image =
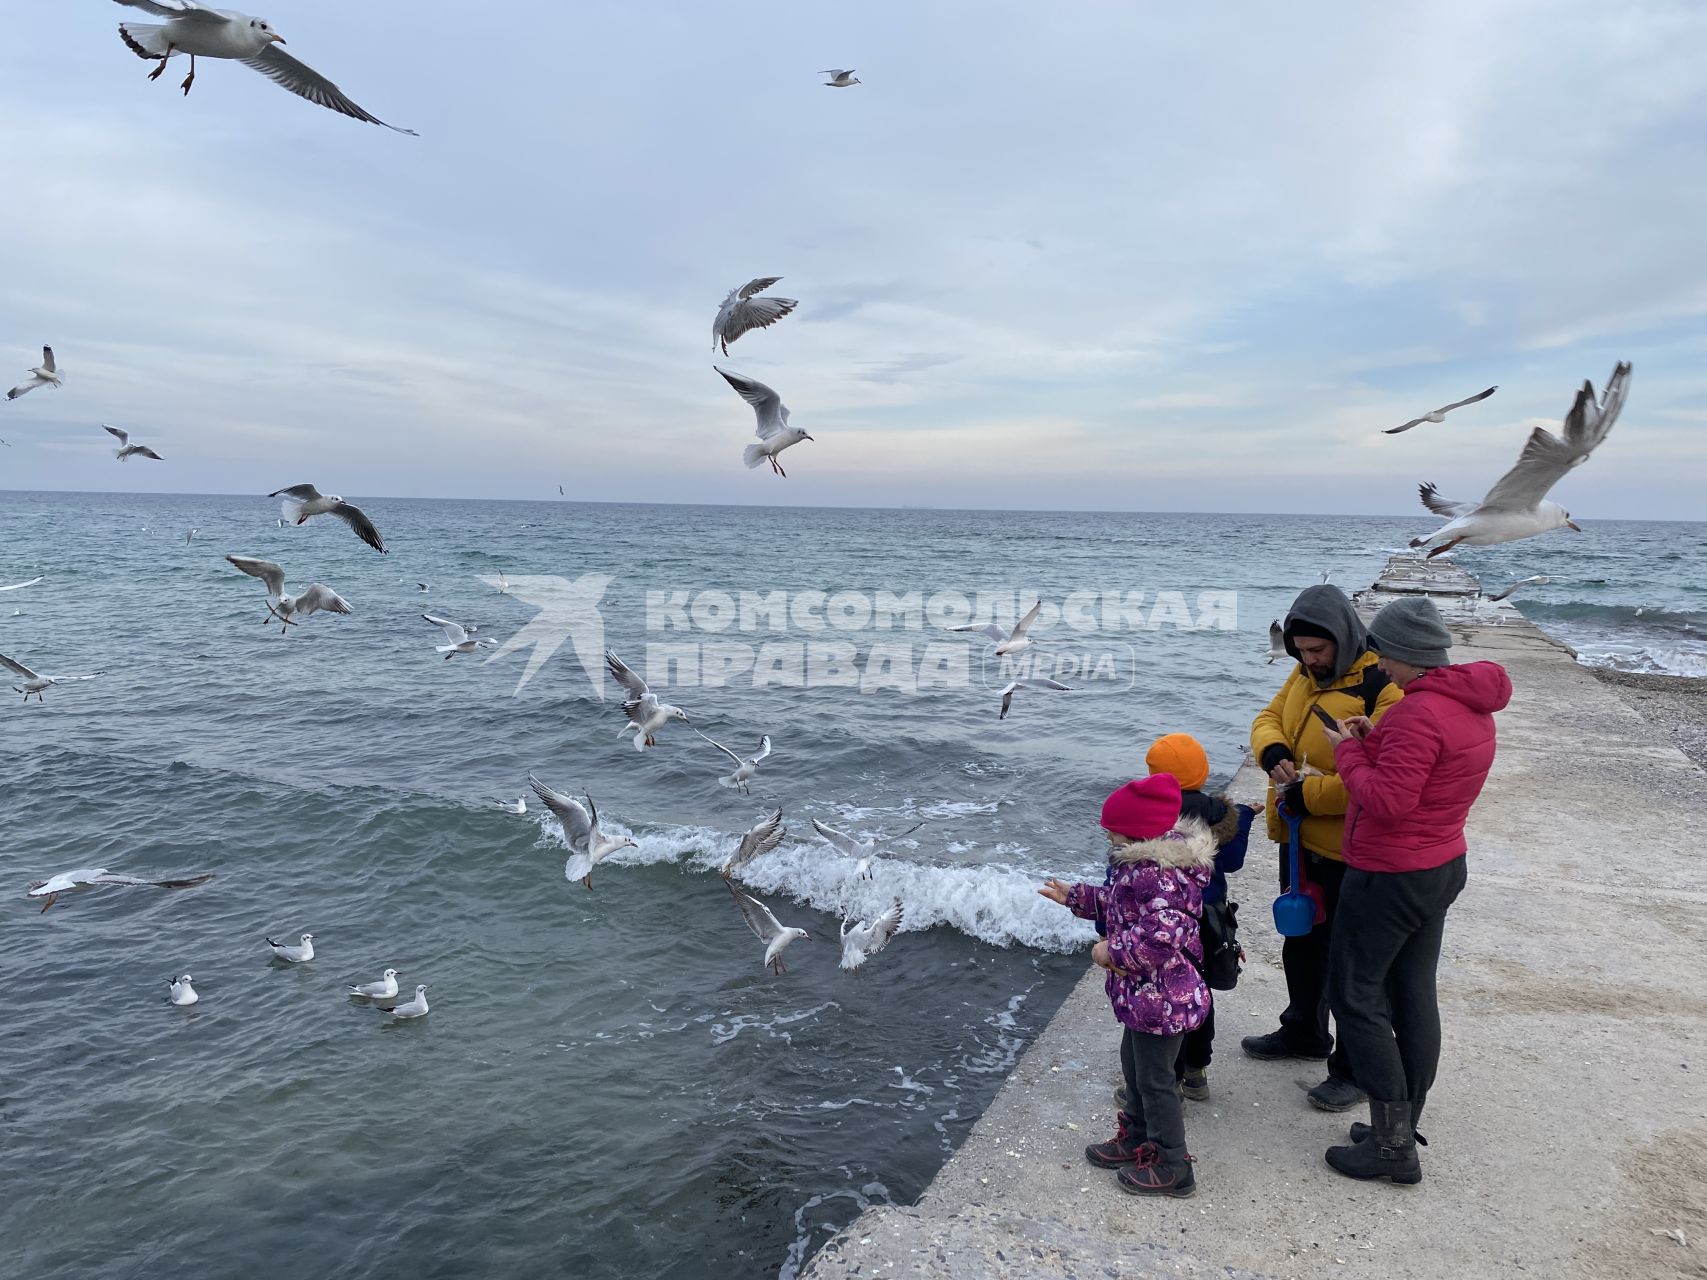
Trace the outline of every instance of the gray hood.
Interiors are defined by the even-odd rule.
[[[1284,645],[1287,653],[1297,661],[1300,657],[1292,637],[1295,623],[1305,622],[1327,632],[1336,643],[1336,660],[1332,678],[1317,683],[1325,687],[1343,678],[1349,669],[1367,649],[1367,631],[1346,594],[1331,583],[1307,587],[1295,600],[1283,623]]]

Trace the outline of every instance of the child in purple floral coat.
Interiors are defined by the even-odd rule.
[[[1107,885],[1049,880],[1040,893],[1103,927],[1107,934],[1092,950],[1092,960],[1108,971],[1106,989],[1116,1018],[1124,1028],[1121,1053],[1127,1100],[1113,1139],[1086,1148],[1086,1158],[1095,1166],[1117,1170],[1117,1184],[1127,1193],[1191,1196],[1196,1188],[1186,1145],[1183,1106],[1175,1085],[1174,1065],[1185,1033],[1200,1026],[1211,1009],[1211,994],[1197,967],[1203,957],[1198,925],[1203,893],[1213,874],[1216,843],[1208,828],[1195,819],[1180,819],[1180,786],[1172,775],[1161,773],[1126,783],[1106,799],[1101,821],[1111,843],[1111,878]]]

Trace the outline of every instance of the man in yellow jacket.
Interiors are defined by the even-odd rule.
[[[1377,723],[1402,694],[1376,667],[1377,655],[1367,649],[1367,632],[1346,595],[1331,584],[1309,587],[1297,597],[1283,624],[1285,651],[1299,663],[1270,703],[1253,721],[1251,747],[1270,781],[1267,810],[1268,834],[1280,844],[1280,885],[1289,889],[1288,829],[1275,804],[1284,795],[1289,811],[1303,815],[1300,834],[1304,880],[1319,887],[1325,916],[1307,936],[1285,938],[1282,951],[1289,1001],[1276,1032],[1243,1038],[1241,1048],[1258,1059],[1327,1059],[1328,1078],[1308,1092],[1309,1101],[1321,1110],[1342,1111],[1357,1105],[1364,1096],[1353,1080],[1349,1060],[1330,1035],[1327,997],[1328,955],[1344,869],[1340,849],[1349,797],[1336,769],[1333,750],[1312,705],[1336,719],[1365,714]]]

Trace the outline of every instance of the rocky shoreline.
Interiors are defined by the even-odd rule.
[[[1676,745],[1697,765],[1707,769],[1707,678],[1623,672],[1604,667],[1588,667],[1596,678],[1608,685],[1647,722]]]

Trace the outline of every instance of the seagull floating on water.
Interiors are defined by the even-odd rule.
[[[495,801],[496,807],[508,813],[520,816],[528,813],[525,797],[519,797],[513,801]]]
[[[1497,391],[1497,385],[1459,401],[1450,403],[1394,428],[1387,429],[1382,433],[1391,435],[1405,432],[1425,422],[1432,423],[1443,422],[1447,414],[1456,409],[1485,400]]]
[[[1271,665],[1277,661],[1291,659],[1285,647],[1285,635],[1283,625],[1278,619],[1271,622],[1268,634],[1269,647],[1267,653],[1267,664]]]
[[[626,837],[617,838],[604,834],[600,828],[596,807],[588,794],[585,808],[573,799],[546,786],[531,774],[528,781],[534,792],[561,823],[565,841],[571,851],[564,868],[566,880],[573,882],[578,880],[591,891],[590,875],[595,865],[610,855],[625,847],[639,847],[637,841]]]
[[[1582,532],[1563,507],[1544,496],[1568,471],[1581,464],[1607,436],[1623,407],[1631,365],[1621,361],[1607,381],[1603,396],[1597,399],[1592,382],[1584,381],[1562,427],[1563,439],[1542,427],[1533,428],[1518,461],[1478,504],[1454,501],[1440,496],[1432,483],[1418,486],[1424,506],[1450,520],[1429,536],[1411,540],[1410,547],[1431,546],[1427,559],[1443,553],[1460,544],[1491,545],[1530,537],[1562,527]]]
[[[47,911],[62,894],[106,886],[153,887],[168,889],[179,889],[199,886],[214,878],[214,873],[206,873],[189,877],[154,880],[113,873],[103,868],[85,868],[59,873],[45,880],[31,882],[26,895],[33,899],[43,899],[42,912]]]
[[[427,989],[426,983],[416,986],[414,998],[408,1002],[394,1006],[389,1011],[394,1017],[405,1020],[422,1017],[430,1012],[425,993]]]
[[[396,996],[399,990],[397,979],[400,971],[390,968],[383,970],[382,979],[378,982],[349,986],[348,995],[368,999],[383,999]]]
[[[161,456],[150,447],[143,445],[133,445],[129,443],[129,434],[124,430],[105,424],[101,424],[106,431],[118,439],[120,447],[115,451],[115,457],[122,462],[135,455],[155,460],[163,460]]]
[[[776,975],[787,971],[781,953],[796,938],[812,939],[805,929],[782,926],[770,909],[757,899],[738,887],[733,880],[725,878],[725,882],[745,923],[754,934],[766,947],[763,964],[771,968]]]
[[[999,691],[1002,700],[998,719],[1004,721],[1009,712],[1014,694],[1020,690],[1057,691],[1070,691],[1070,687],[1051,678],[1034,676],[1014,680]]]
[[[1524,586],[1531,585],[1544,585],[1550,583],[1551,579],[1548,575],[1533,575],[1515,581],[1499,592],[1486,598],[1493,602],[1502,601]]]
[[[695,729],[696,733],[731,759],[736,766],[734,772],[719,778],[720,784],[737,790],[743,794],[749,793],[749,781],[756,773],[760,762],[771,754],[771,740],[769,735],[763,735],[757,752],[754,756],[743,758],[722,744]]]
[[[848,921],[844,919],[841,923],[840,937],[843,949],[839,968],[854,972],[859,971],[867,960],[885,947],[903,922],[903,904],[897,899],[888,910],[870,921],[857,924],[850,929]]]
[[[192,975],[187,973],[176,979],[167,979],[170,989],[169,1001],[174,1006],[185,1007],[198,1003],[199,997],[193,986]]]
[[[317,515],[330,514],[345,522],[363,542],[383,554],[388,553],[384,541],[377,529],[361,509],[346,502],[339,495],[322,495],[313,484],[304,483],[276,491],[267,496],[285,498],[282,506],[283,514],[298,526]]]
[[[730,290],[720,305],[713,325],[713,346],[727,356],[729,344],[751,330],[770,326],[791,312],[798,304],[796,299],[755,296],[780,281],[782,276],[751,279],[747,284]]]
[[[286,42],[265,20],[235,11],[210,9],[192,0],[163,3],[158,0],[116,0],[122,4],[168,19],[165,24],[122,23],[118,29],[126,46],[143,59],[159,61],[147,79],[156,80],[164,73],[169,58],[181,53],[190,57],[190,70],[180,86],[186,96],[194,82],[197,56],[240,61],[298,96],[349,117],[414,136],[415,131],[390,125],[357,105],[331,81],[277,47]]]
[[[241,571],[263,581],[267,590],[269,620],[281,621],[281,635],[290,625],[301,625],[295,619],[320,611],[347,615],[353,612],[347,601],[323,584],[314,583],[296,596],[284,594],[284,572],[277,563],[258,558],[229,554],[225,558]]]
[[[22,677],[24,683],[12,687],[22,694],[25,703],[33,693],[41,703],[45,701],[43,695],[46,689],[61,683],[94,679],[104,672],[73,675],[45,676],[32,670],[22,663],[0,653],[0,665]]]
[[[1028,647],[1032,643],[1027,634],[1028,630],[1039,614],[1042,603],[1039,599],[1012,629],[1007,629],[994,622],[957,626],[949,629],[955,632],[975,632],[983,635],[995,642],[994,655],[1001,656],[1016,653]]]
[[[310,933],[303,933],[300,937],[300,944],[284,944],[267,937],[265,941],[276,957],[293,964],[303,963],[314,959],[315,952],[312,942],[314,935]]]
[[[422,613],[421,618],[444,629],[447,644],[435,647],[435,651],[444,654],[447,661],[460,653],[474,653],[480,646],[495,646],[498,642],[488,639],[475,639],[470,637],[468,629],[457,622],[432,615]]]
[[[634,734],[633,742],[637,751],[656,744],[654,734],[672,718],[691,724],[687,713],[679,707],[662,702],[650,689],[646,682],[618,658],[614,652],[607,650],[605,655],[607,668],[612,676],[630,695],[621,707],[628,717],[628,722],[620,732]]]
[[[775,473],[786,478],[786,473],[777,460],[777,456],[786,449],[800,442],[813,440],[812,436],[800,429],[789,425],[789,410],[782,404],[779,394],[765,384],[739,374],[734,374],[713,366],[755,411],[757,443],[746,446],[743,457],[747,469],[756,468],[768,460]]]
[[[782,811],[780,806],[769,815],[763,818],[743,834],[737,849],[724,864],[720,873],[727,878],[736,870],[762,854],[772,851],[786,838],[787,832],[782,823]]]
[[[53,351],[50,346],[43,346],[42,364],[29,370],[30,377],[27,381],[11,388],[5,397],[9,402],[42,386],[50,385],[57,388],[63,385],[63,375],[58,371]]]
[[[853,85],[862,83],[854,74],[854,69],[827,69],[819,72],[819,74],[830,76],[830,80],[825,82],[825,87],[849,87]]]

